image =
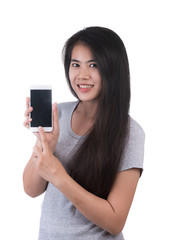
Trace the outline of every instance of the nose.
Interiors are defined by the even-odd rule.
[[[81,80],[85,80],[90,78],[89,72],[88,69],[84,68],[80,69],[78,76],[78,79]]]

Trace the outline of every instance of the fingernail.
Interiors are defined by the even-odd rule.
[[[43,131],[43,129],[40,125],[39,127],[39,130],[42,131]]]

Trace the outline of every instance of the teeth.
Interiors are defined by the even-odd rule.
[[[81,88],[92,88],[94,86],[92,85],[77,85]]]

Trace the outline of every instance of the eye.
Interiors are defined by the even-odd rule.
[[[91,63],[90,66],[92,68],[96,68],[97,66],[97,64],[95,63]]]
[[[72,63],[71,66],[74,67],[79,67],[79,64],[77,63]]]

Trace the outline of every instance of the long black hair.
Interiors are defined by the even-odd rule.
[[[99,100],[96,116],[96,120],[94,125],[83,142],[68,163],[68,171],[71,177],[87,190],[96,195],[105,199],[107,199],[109,193],[112,187],[122,159],[128,132],[128,128],[130,97],[130,76],[128,59],[125,47],[121,39],[116,33],[109,29],[101,27],[88,27],[78,32],[68,39],[63,50],[63,55],[66,79],[74,96],[78,97],[72,88],[69,77],[69,69],[73,47],[79,42],[86,44],[92,52],[101,76],[102,88]]]

